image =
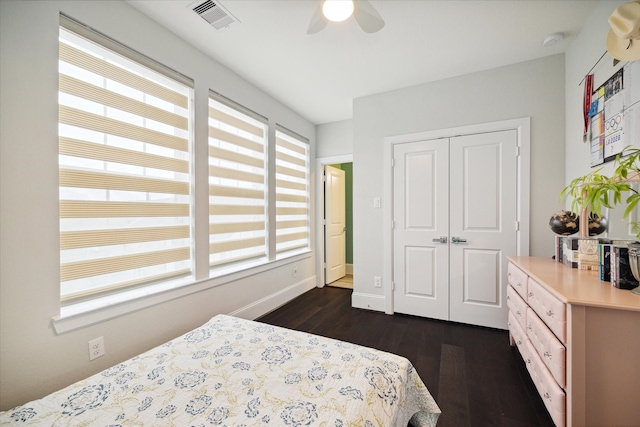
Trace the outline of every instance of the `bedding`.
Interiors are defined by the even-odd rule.
[[[176,339],[47,396],[0,414],[0,425],[77,426],[161,426],[320,426],[333,427],[362,426],[405,427],[409,421],[415,426],[435,426],[440,413],[438,406],[409,361],[400,356],[353,344],[225,315],[217,315],[203,325]]]

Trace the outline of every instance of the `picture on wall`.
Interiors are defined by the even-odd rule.
[[[590,144],[591,166],[597,166],[615,159],[628,145],[640,146],[640,66],[634,62],[630,62],[616,72],[602,85],[593,92],[589,112],[589,127],[588,132]]]
[[[591,122],[590,132],[591,166],[596,166],[613,159],[624,147],[623,118],[624,105],[623,90],[623,83],[624,69],[620,69],[600,87],[593,92],[589,118]]]

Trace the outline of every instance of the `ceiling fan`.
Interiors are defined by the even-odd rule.
[[[366,0],[321,0],[311,20],[306,34],[314,34],[326,27],[329,21],[338,22],[344,21],[353,15],[362,30],[368,33],[374,33],[382,29],[385,24],[384,20],[371,4]]]

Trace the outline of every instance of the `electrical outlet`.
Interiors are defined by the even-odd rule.
[[[375,276],[374,279],[374,287],[379,288],[381,288],[381,277],[379,276]]]
[[[102,356],[105,354],[104,338],[102,336],[88,342],[89,350],[89,359],[90,361]]]
[[[293,266],[292,273],[292,277],[295,278],[297,277],[297,266]]]

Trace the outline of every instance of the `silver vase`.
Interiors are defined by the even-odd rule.
[[[628,244],[628,249],[629,261],[633,276],[640,283],[640,242],[636,242]],[[640,295],[640,286],[631,290],[631,292],[635,294]]]

